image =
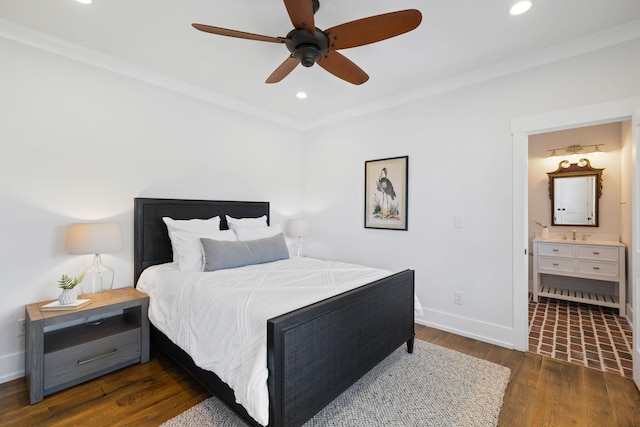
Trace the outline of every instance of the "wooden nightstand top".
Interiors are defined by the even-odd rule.
[[[124,309],[141,305],[143,300],[148,300],[148,296],[142,292],[132,287],[125,287],[99,293],[79,296],[79,298],[91,299],[90,303],[77,309],[71,310],[49,311],[41,311],[40,307],[55,300],[44,301],[25,306],[31,321],[43,320],[46,325],[52,325],[61,322],[73,320],[77,318],[82,318],[88,315],[97,315],[116,310]]]

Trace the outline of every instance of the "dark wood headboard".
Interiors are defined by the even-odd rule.
[[[162,220],[165,216],[180,220],[191,219],[208,219],[218,215],[221,219],[220,229],[228,229],[225,215],[237,218],[256,218],[267,214],[267,223],[269,223],[269,202],[220,201],[144,198],[134,198],[134,285],[136,284],[140,275],[144,269],[150,266],[173,261],[171,245],[166,226]]]

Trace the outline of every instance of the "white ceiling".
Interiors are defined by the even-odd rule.
[[[232,38],[203,33],[192,28],[190,23],[200,23],[270,36],[285,36],[292,27],[282,0],[93,0],[92,5],[83,5],[71,0],[0,0],[0,36],[56,52],[251,114],[298,128],[309,128],[533,66],[640,37],[640,0],[533,0],[533,8],[523,16],[513,17],[508,14],[512,0],[323,0],[315,17],[316,26],[323,29],[356,19],[397,10],[416,8],[424,14],[422,24],[412,32],[374,44],[340,51],[369,74],[370,80],[359,87],[338,79],[317,66],[307,69],[299,66],[280,83],[268,85],[263,82],[289,55],[284,45]],[[310,97],[301,101],[294,96],[298,90],[305,90]]]

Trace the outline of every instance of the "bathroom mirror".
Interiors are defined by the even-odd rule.
[[[570,226],[599,226],[599,202],[602,192],[602,179],[603,169],[592,168],[588,159],[581,159],[576,163],[571,163],[567,160],[560,162],[556,171],[546,173],[549,177],[549,194],[551,201],[551,225],[559,226],[563,225]]]

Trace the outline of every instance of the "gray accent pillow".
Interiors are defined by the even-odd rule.
[[[262,239],[243,241],[221,241],[205,238],[200,239],[203,247],[205,260],[204,271],[214,271],[222,269],[234,268],[248,265],[265,263],[289,258],[289,252],[282,232],[274,236]]]

